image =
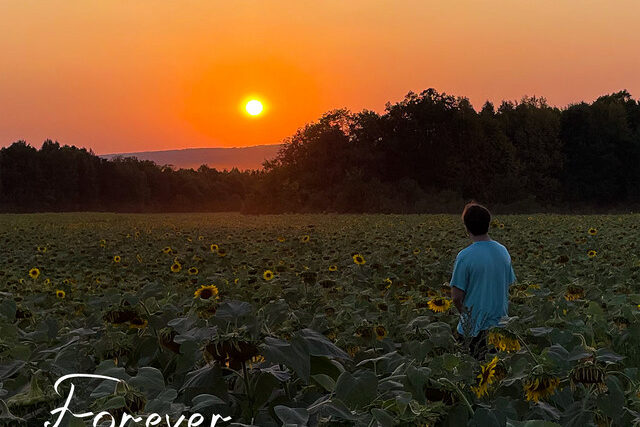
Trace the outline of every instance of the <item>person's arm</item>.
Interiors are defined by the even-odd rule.
[[[461,314],[462,312],[463,314],[464,308],[463,304],[465,296],[465,291],[464,291],[459,288],[455,286],[451,286],[451,297],[455,306]]]
[[[450,283],[451,289],[451,297],[455,306],[461,314],[464,312],[464,301],[468,284],[468,277],[466,264],[463,258],[459,255],[455,260],[452,276]]]

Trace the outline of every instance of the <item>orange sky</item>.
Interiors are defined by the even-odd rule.
[[[430,87],[456,95],[465,95],[479,109],[485,100],[520,99],[524,94],[545,96],[551,104],[561,106],[627,88],[635,98],[640,98],[640,2],[636,0],[597,1],[525,0],[471,1],[291,0],[287,1],[139,0],[8,0],[0,2],[0,146],[22,138],[38,148],[45,138],[89,148],[100,154],[193,147],[220,147],[278,143],[301,126],[333,108],[384,110],[385,101],[399,101],[409,90],[418,91]],[[255,119],[241,112],[241,102],[253,94],[265,102],[265,113]]]

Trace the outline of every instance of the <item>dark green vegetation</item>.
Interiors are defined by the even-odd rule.
[[[640,259],[637,251],[640,216],[498,216],[489,233],[510,249],[518,281],[511,289],[510,319],[502,333],[491,338],[503,350],[479,362],[470,357],[452,335],[458,316],[447,297],[452,263],[458,251],[468,244],[459,216],[395,215],[330,216],[313,215],[251,216],[213,214],[185,215],[48,214],[0,216],[0,411],[0,421],[8,425],[40,425],[63,400],[51,391],[54,380],[68,373],[96,373],[126,379],[126,387],[100,386],[100,381],[79,381],[75,412],[110,410],[115,414],[160,412],[172,415],[214,412],[232,416],[235,422],[262,426],[301,425],[414,426],[418,425],[627,426],[640,421]],[[534,418],[548,423],[524,423]]]
[[[473,198],[499,207],[501,211],[522,212],[544,209],[614,208],[640,205],[640,104],[625,91],[601,97],[592,103],[575,104],[561,110],[547,105],[543,99],[527,98],[518,103],[504,102],[496,109],[488,103],[477,113],[466,98],[456,98],[430,89],[419,94],[410,93],[399,103],[388,105],[383,115],[368,111],[353,113],[343,110],[330,112],[284,141],[286,145],[275,159],[266,162],[264,172],[217,171],[203,166],[197,170],[174,170],[145,161],[130,159],[108,162],[83,150],[47,141],[39,151],[21,141],[0,151],[0,211],[54,211],[87,210],[140,211],[241,211],[249,213],[316,212],[458,212],[463,200]]]

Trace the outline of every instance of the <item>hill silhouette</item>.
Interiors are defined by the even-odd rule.
[[[197,169],[203,164],[219,170],[236,168],[240,170],[260,169],[264,161],[275,157],[282,144],[275,144],[273,145],[262,145],[246,147],[214,148],[194,148],[171,150],[151,151],[124,153],[105,154],[98,156],[110,160],[116,157],[134,157],[140,160],[148,160],[160,165],[171,165],[179,169]]]

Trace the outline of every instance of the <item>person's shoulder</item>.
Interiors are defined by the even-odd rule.
[[[459,259],[461,259],[469,255],[472,251],[473,244],[468,246],[459,251],[456,258]]]
[[[493,240],[492,241],[495,245],[497,247],[507,255],[510,256],[508,249],[502,244],[500,242]]]

